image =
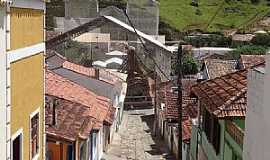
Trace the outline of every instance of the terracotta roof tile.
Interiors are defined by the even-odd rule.
[[[243,69],[252,67],[253,66],[257,65],[261,63],[265,62],[265,55],[241,55],[240,57],[240,61],[243,68]]]
[[[113,116],[115,116],[116,108],[112,106],[109,108],[109,111],[107,115],[106,114],[105,122],[109,124],[110,125],[112,125],[115,117]]]
[[[199,99],[200,103],[204,105],[209,112],[212,113],[218,117],[239,116],[245,116],[246,110],[246,106],[247,78],[247,70],[241,70],[236,72],[232,73],[203,82],[193,86],[192,91]]]
[[[82,74],[86,76],[93,77],[97,77],[97,70],[95,68],[91,68],[85,67],[81,65],[76,64],[68,61],[65,61],[62,66],[64,68],[78,73]]]
[[[54,31],[46,31],[46,41],[47,41],[56,37],[61,34],[61,33]]]
[[[209,79],[211,79],[225,75],[229,73],[235,72],[236,71],[237,61],[233,60],[228,60],[212,59],[208,59],[204,61],[204,64],[207,69],[208,73]]]
[[[191,138],[191,129],[192,129],[190,120],[186,120],[182,121],[182,139],[185,143],[189,143],[189,142]],[[179,136],[178,125],[176,127],[176,132],[177,136]]]
[[[106,82],[110,84],[114,84],[120,81],[122,81],[119,77],[109,71],[106,70],[101,68],[99,69],[91,68],[80,65],[67,61],[65,61],[62,65],[63,68],[73,71],[86,76],[96,78],[102,81]]]
[[[168,88],[167,91],[165,93],[165,117],[169,119],[178,119],[179,115],[178,114],[178,109],[177,100],[178,94],[176,93],[171,92],[170,88],[169,90]],[[183,97],[182,104],[183,102],[182,109],[182,119],[189,119],[191,116],[192,118],[196,117],[197,113],[197,100],[194,98],[187,97]]]
[[[48,70],[46,70],[46,75],[45,73],[46,81],[45,79],[46,87],[46,94],[65,99],[74,102],[81,104],[90,108],[90,116],[94,117],[99,120],[102,121],[104,120],[107,113],[109,104],[108,105],[109,99],[95,95],[94,93],[83,87],[67,79]]]
[[[46,117],[46,134],[59,138],[62,138],[71,141],[75,141],[78,136],[81,138],[88,138],[88,136],[92,129],[94,125],[96,120],[93,117],[89,116],[90,109],[87,107],[78,103],[77,103],[47,95],[46,97],[57,100],[56,113],[57,116],[56,125],[52,124],[53,113],[52,108],[50,105],[51,100],[49,100],[49,103],[46,103],[45,111]]]

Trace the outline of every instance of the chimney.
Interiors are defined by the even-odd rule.
[[[52,125],[55,126],[57,125],[57,114],[56,110],[57,104],[57,100],[54,99],[53,101],[52,114]]]

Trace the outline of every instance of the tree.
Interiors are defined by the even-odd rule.
[[[187,54],[183,56],[183,74],[185,75],[194,74],[198,73],[198,64],[196,60],[195,61],[194,57],[188,54]]]
[[[251,41],[252,44],[254,45],[269,46],[270,46],[270,36],[267,34],[257,34]]]

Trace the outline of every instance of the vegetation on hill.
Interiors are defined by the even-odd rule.
[[[160,12],[161,20],[164,21],[180,31],[197,30],[201,30],[205,32],[218,32],[229,29],[238,28],[244,28],[260,19],[265,16],[266,16],[270,9],[266,0],[262,0],[252,4],[252,0],[198,0],[198,5],[191,4],[195,0],[160,0]]]

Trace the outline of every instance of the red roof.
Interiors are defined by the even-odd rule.
[[[221,118],[233,116],[239,116],[243,117],[246,113],[247,99],[246,95],[247,89],[247,70],[241,70],[236,72],[228,74],[224,76],[218,77],[198,84],[192,87],[192,91],[198,98],[201,104],[211,113]]]
[[[115,117],[116,108],[112,106],[110,106],[108,114],[106,115],[105,122],[109,124],[110,125],[112,125],[113,122]]]
[[[191,129],[192,129],[190,120],[186,120],[182,122],[182,140],[185,142],[189,142],[191,138]]]
[[[177,93],[173,93],[170,88],[167,88],[166,92],[165,93],[165,117],[169,119],[178,119],[179,115],[178,112],[178,108],[177,101],[178,95]],[[197,99],[184,96],[183,95],[182,102],[182,119],[185,120],[190,118],[195,118],[197,115]]]
[[[46,104],[45,110],[46,118],[46,134],[47,134],[54,137],[59,138],[65,139],[71,141],[75,141],[77,137],[87,139],[96,121],[93,117],[89,116],[90,109],[87,107],[78,103],[77,103],[62,99],[51,96],[46,97],[51,99]],[[56,125],[52,125],[53,117],[53,108],[49,105],[53,103],[52,99],[53,99],[57,100],[56,113],[57,117],[56,121]]]
[[[191,125],[191,121],[189,120],[185,120],[183,121],[182,122],[182,141],[186,143],[189,143],[191,138],[191,132],[192,128]],[[175,129],[176,133],[176,136],[179,137],[179,129],[177,124]]]
[[[243,68],[249,68],[251,67],[262,63],[265,62],[265,55],[241,55],[240,60]]]
[[[79,65],[68,61],[65,61],[63,64],[63,68],[79,73],[89,77],[96,77],[96,73],[98,71],[94,68],[90,68]]]
[[[78,73],[89,77],[97,78],[102,81],[112,84],[114,84],[119,81],[120,81],[120,78],[114,74],[110,72],[105,70],[106,69],[98,69],[87,67],[82,66],[68,61],[65,61],[62,66],[64,68]]]
[[[83,87],[67,79],[48,70],[46,70],[46,76],[45,74],[46,80],[45,79],[46,87],[46,94],[61,98],[77,103],[81,104],[89,108],[90,108],[90,115],[88,116],[91,116],[99,120],[99,121],[103,121],[105,118],[107,114],[109,106],[109,99],[95,95],[94,93]]]

